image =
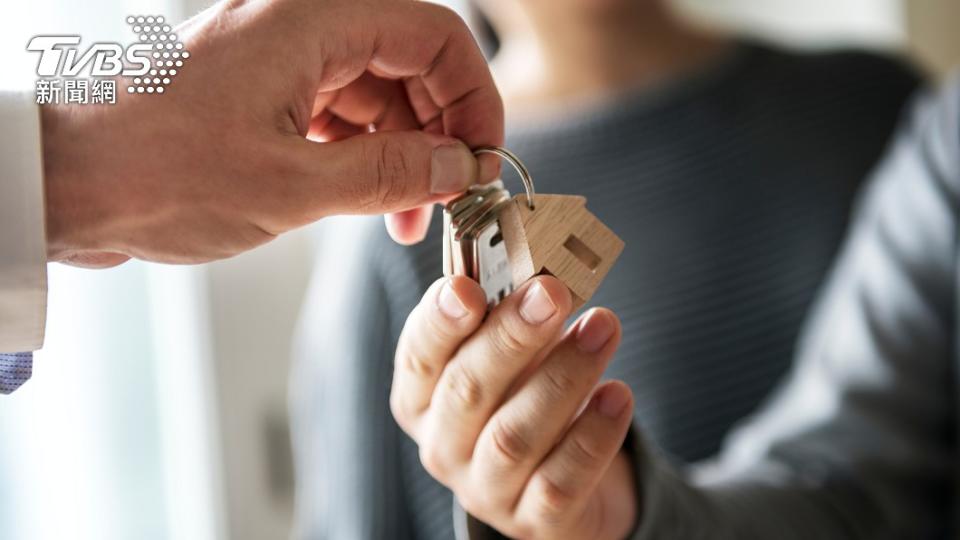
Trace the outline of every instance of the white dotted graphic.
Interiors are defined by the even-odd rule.
[[[190,55],[178,38],[170,25],[166,24],[163,16],[127,16],[126,22],[137,36],[140,42],[149,43],[153,51],[149,56],[154,60],[149,73],[142,77],[135,77],[127,88],[127,93],[132,94],[155,93],[162,94],[179,71],[173,67],[181,68]]]

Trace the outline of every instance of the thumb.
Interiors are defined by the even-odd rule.
[[[337,214],[380,214],[400,211],[439,201],[451,194],[460,192],[477,181],[479,170],[477,160],[469,148],[457,139],[421,131],[395,131],[365,134],[334,142],[321,143],[304,141],[308,148],[312,170],[305,181],[313,183],[312,189],[302,191],[319,195],[315,203],[323,207],[313,209],[323,216]]]

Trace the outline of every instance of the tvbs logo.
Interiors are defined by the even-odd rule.
[[[40,57],[37,67],[37,104],[57,104],[116,103],[118,78],[123,76],[127,94],[163,94],[190,55],[179,40],[175,30],[165,20],[163,16],[129,16],[125,20],[139,40],[127,46],[111,42],[97,42],[83,49],[80,35],[43,35],[32,38],[27,45],[27,51],[39,53]]]
[[[111,77],[121,75],[125,77],[136,77],[146,75],[150,71],[154,46],[150,43],[134,43],[125,48],[116,43],[94,43],[81,54],[79,47],[81,40],[80,35],[57,35],[53,36],[37,36],[31,39],[26,50],[41,53],[36,73],[41,77],[74,77],[84,74],[94,77]],[[88,73],[83,72],[88,67]]]

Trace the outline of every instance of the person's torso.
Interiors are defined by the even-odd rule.
[[[895,64],[864,55],[794,56],[747,45],[728,66],[683,86],[670,87],[555,126],[516,126],[506,144],[527,163],[539,192],[585,195],[590,209],[626,242],[624,252],[589,305],[604,305],[617,313],[623,324],[623,342],[606,376],[627,381],[636,396],[636,418],[652,441],[681,462],[695,461],[715,453],[731,426],[755,409],[789,366],[801,322],[841,240],[856,190],[880,154],[915,79]],[[404,498],[417,538],[446,538],[450,532],[449,493],[425,475],[412,440],[402,439]],[[396,322],[393,339],[416,299],[441,273],[441,220],[436,214],[426,241],[412,248],[392,247],[384,237],[376,248],[386,260],[406,259],[406,263],[391,268],[415,268],[419,291],[405,291],[400,296],[409,299],[391,306]],[[506,185],[516,192],[521,188],[516,178],[506,174]]]

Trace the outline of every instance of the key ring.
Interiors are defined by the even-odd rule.
[[[487,153],[496,155],[507,161],[512,165],[519,175],[524,186],[527,196],[527,203],[530,210],[535,210],[534,199],[535,192],[533,181],[528,169],[513,152],[503,147],[495,146],[485,146],[474,150],[475,155]]]

